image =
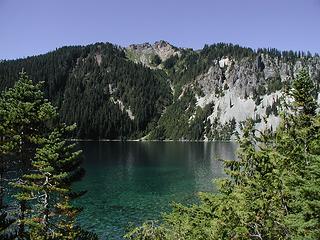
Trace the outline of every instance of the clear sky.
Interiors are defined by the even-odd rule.
[[[28,0],[0,0],[0,59],[11,59],[43,53],[65,45],[81,45],[98,42],[109,42],[124,46],[134,43],[152,42],[162,39],[180,47],[202,48],[205,43],[209,44],[220,42],[235,43],[253,48],[264,47],[273,47],[283,50],[302,50],[320,53],[320,0],[176,0]]]

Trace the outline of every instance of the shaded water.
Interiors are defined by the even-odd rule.
[[[79,222],[84,228],[98,233],[101,239],[121,239],[130,223],[137,225],[146,220],[159,219],[162,212],[170,211],[170,205],[173,201],[187,204],[195,202],[197,191],[216,191],[211,180],[224,176],[222,164],[217,158],[234,159],[237,145],[233,143],[219,142],[196,143],[176,142],[81,142],[80,146],[83,151],[86,174],[84,180],[76,184],[76,189],[85,189],[89,192],[76,202],[85,207],[79,218]]]

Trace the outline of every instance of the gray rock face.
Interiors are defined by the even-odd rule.
[[[214,59],[206,72],[200,74],[181,88],[185,89],[189,86],[199,86],[202,92],[200,97],[195,90],[196,105],[203,108],[209,104],[214,104],[211,115],[207,119],[213,120],[218,119],[222,124],[234,118],[238,124],[248,118],[253,118],[257,120],[256,127],[261,130],[268,127],[276,128],[280,122],[276,108],[280,106],[280,99],[283,95],[280,90],[282,85],[287,83],[293,80],[302,68],[307,68],[311,77],[318,86],[320,83],[320,57],[308,57],[296,58],[296,60],[288,60],[283,57],[272,56],[265,53],[261,53],[254,57],[233,58],[229,56],[224,56],[218,59]],[[155,68],[150,63],[150,56],[157,54],[163,61],[174,55],[181,56],[181,49],[176,48],[164,41],[159,41],[152,45],[148,43],[137,45],[132,45],[126,50],[137,55],[136,60],[152,68]],[[258,119],[265,119],[266,121],[258,121]],[[185,91],[182,92],[178,99],[183,95]],[[174,86],[171,86],[174,93]],[[320,101],[320,92],[319,94],[319,103]],[[269,109],[273,109],[271,113]]]
[[[153,44],[148,43],[138,44],[133,44],[129,46],[126,50],[128,55],[130,56],[132,60],[136,62],[140,62],[146,66],[153,68],[155,67],[151,65],[152,58],[153,56],[158,55],[162,61],[164,61],[174,55],[180,55],[180,52],[178,48],[176,48],[167,42],[163,40],[159,40],[161,41],[158,41]]]
[[[277,80],[282,83],[293,80],[302,68],[307,68],[311,77],[315,82],[315,84],[320,84],[320,58],[315,58],[304,60],[299,60],[293,63],[284,61],[283,59],[275,59],[267,55],[261,55],[261,58],[253,60],[249,58],[244,58],[240,60],[228,59],[229,64],[221,64],[221,60],[217,61],[219,64],[212,65],[207,72],[198,76],[196,81],[205,95],[201,97],[197,96],[197,105],[203,107],[213,102],[215,106],[209,118],[212,119],[218,118],[222,124],[234,118],[238,123],[244,121],[248,118],[259,119],[265,119],[267,122],[256,122],[256,128],[260,130],[267,128],[276,129],[280,122],[280,118],[272,112],[267,112],[275,105],[279,107],[279,100],[283,95],[280,90],[271,88],[274,80]],[[258,97],[261,99],[258,104],[254,98],[254,93],[258,88],[263,86],[268,91]],[[220,95],[215,94],[217,88],[224,89]]]
[[[198,76],[196,80],[201,87],[202,91],[206,94],[212,93],[217,88],[226,88],[225,85],[237,95],[242,98],[252,96],[254,90],[260,85],[267,86],[267,83],[272,80],[278,79],[282,82],[291,81],[302,68],[308,68],[311,78],[319,81],[320,71],[320,58],[315,58],[304,61],[299,60],[294,63],[290,63],[286,62],[282,59],[274,59],[267,55],[262,54],[260,59],[253,60],[249,58],[244,58],[240,60],[229,59],[229,58],[223,58],[217,62],[217,64],[211,66],[207,72]],[[227,59],[227,64],[225,63]]]
[[[201,89],[205,95],[215,92],[216,87],[222,86],[223,81],[223,73],[221,68],[217,65],[210,67],[208,72],[202,75],[198,76],[198,77],[196,80],[201,88]]]

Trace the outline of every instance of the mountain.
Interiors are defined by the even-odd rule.
[[[125,48],[106,43],[97,43],[92,45],[64,47],[46,54],[15,60],[0,62],[0,91],[12,86],[18,77],[18,72],[24,69],[34,81],[44,81],[45,94],[58,108],[61,121],[78,124],[77,138],[104,139],[154,139],[227,140],[233,137],[235,132],[240,129],[240,124],[249,117],[253,118],[259,130],[267,127],[276,128],[279,123],[278,115],[281,107],[282,90],[289,87],[299,70],[306,66],[316,86],[316,93],[319,100],[320,66],[320,56],[308,53],[288,51],[281,52],[275,49],[262,49],[254,50],[236,45],[220,43],[209,46],[205,45],[203,49],[196,51],[189,49],[176,47],[165,41],[159,41],[154,43],[134,44]]]
[[[59,110],[61,121],[71,124],[75,122],[78,126],[76,137],[94,139],[105,138],[110,139],[129,138],[138,138],[145,135],[151,122],[157,122],[165,107],[171,103],[172,99],[170,88],[162,71],[149,69],[141,64],[135,64],[126,57],[124,50],[111,44],[99,43],[87,46],[65,47],[43,55],[12,61],[5,61],[0,64],[0,86],[1,90],[13,85],[19,73],[23,68],[35,82],[44,81],[45,94]]]

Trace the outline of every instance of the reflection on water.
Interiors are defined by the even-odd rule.
[[[193,143],[169,142],[81,142],[80,146],[84,152],[84,166],[86,170],[86,177],[76,185],[76,189],[87,189],[88,193],[77,202],[86,208],[78,219],[82,226],[97,233],[104,239],[120,239],[129,223],[139,224],[148,219],[158,219],[162,212],[170,210],[170,203],[175,202],[191,203],[196,201],[196,193],[200,191],[215,191],[211,179],[223,177],[222,163],[216,159],[235,159],[235,153],[237,145],[233,143],[217,142]]]

